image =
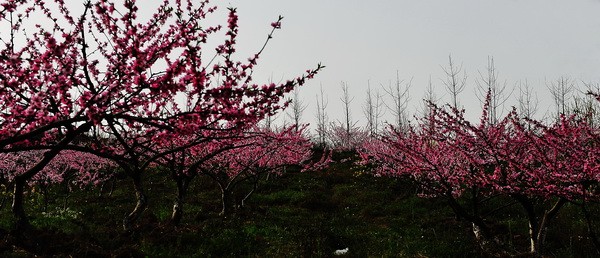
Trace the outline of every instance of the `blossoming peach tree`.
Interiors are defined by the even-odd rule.
[[[309,170],[320,170],[330,162],[329,155],[326,151],[318,162],[312,162],[313,152],[313,143],[302,135],[306,127],[297,130],[296,125],[278,130],[255,129],[246,133],[243,140],[238,140],[234,142],[225,143],[228,149],[212,157],[198,167],[199,173],[210,177],[218,185],[221,192],[222,208],[221,215],[230,215],[235,208],[244,206],[246,201],[257,189],[260,182],[270,175],[281,175],[291,166],[298,166],[302,171]],[[251,186],[250,190],[236,199],[235,193],[237,186],[247,181]]]
[[[322,68],[321,64],[299,77],[279,84],[260,85],[253,83],[252,72],[263,49],[245,61],[235,61],[234,56],[238,31],[238,17],[234,8],[229,9],[227,27],[204,25],[203,20],[217,8],[210,7],[208,1],[163,1],[148,20],[138,18],[139,6],[134,0],[125,0],[119,3],[107,0],[84,1],[81,13],[74,15],[72,8],[61,0],[47,1],[38,0],[24,1],[10,0],[0,4],[1,42],[0,55],[0,153],[13,153],[28,150],[43,150],[38,162],[14,175],[13,213],[19,226],[29,224],[23,208],[23,193],[26,182],[44,172],[44,168],[65,149],[88,152],[111,159],[125,169],[133,180],[138,202],[134,211],[125,218],[124,225],[128,229],[146,206],[142,185],[142,172],[161,157],[206,142],[206,131],[237,131],[250,127],[263,117],[274,114],[287,106],[282,101],[284,95],[314,76]],[[183,145],[165,152],[156,152],[153,147],[177,137],[187,137],[192,140]],[[207,38],[225,29],[225,40],[212,51],[206,49]],[[281,17],[271,24],[273,30],[281,28]],[[86,144],[75,144],[74,140],[85,136]]]
[[[545,236],[552,220],[565,203],[598,198],[592,189],[598,185],[599,165],[597,142],[600,132],[589,126],[581,116],[562,117],[560,121],[548,126],[536,121],[519,117],[514,110],[496,123],[491,123],[487,116],[489,105],[485,106],[480,123],[476,125],[465,119],[462,111],[449,107],[443,108],[431,103],[431,113],[416,127],[403,132],[392,128],[383,137],[366,142],[361,150],[362,161],[373,165],[375,173],[386,176],[407,177],[420,186],[424,197],[444,198],[455,213],[473,224],[473,232],[484,249],[504,248],[501,239],[493,229],[489,215],[515,203],[520,204],[527,217],[530,227],[530,253],[542,253]]]
[[[62,151],[48,164],[37,174],[26,182],[32,187],[39,188],[44,198],[44,211],[46,211],[48,203],[48,188],[57,185],[65,186],[67,193],[63,209],[67,209],[66,199],[68,199],[73,188],[93,187],[102,183],[111,178],[116,167],[115,163],[108,159],[102,158],[90,153],[67,150]],[[7,186],[14,183],[14,177],[21,174],[29,168],[39,161],[39,157],[44,154],[42,150],[31,150],[18,152],[0,153],[0,177]]]

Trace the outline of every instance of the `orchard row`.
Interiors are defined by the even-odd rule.
[[[600,194],[598,187],[600,178],[600,129],[592,123],[591,114],[560,115],[558,121],[548,124],[519,115],[515,109],[500,119],[493,119],[491,109],[491,92],[489,90],[480,122],[473,123],[464,118],[464,110],[459,110],[450,105],[442,107],[429,102],[429,113],[420,118],[417,125],[403,129],[391,127],[379,137],[372,137],[365,141],[359,150],[364,168],[371,170],[378,176],[400,177],[408,178],[420,187],[420,195],[427,198],[444,198],[457,216],[473,223],[473,233],[483,249],[498,252],[506,245],[492,227],[499,222],[489,221],[489,215],[517,204],[526,216],[529,225],[530,253],[542,254],[547,231],[552,228],[553,220],[564,205],[570,203],[580,207],[584,218],[574,218],[572,222],[586,221],[591,240],[599,247],[588,206],[597,204]]]
[[[27,235],[32,227],[24,208],[24,197],[30,186],[63,183],[82,186],[97,186],[121,173],[133,182],[136,205],[123,220],[123,228],[129,232],[148,205],[143,179],[148,171],[158,167],[169,172],[178,187],[171,220],[176,224],[182,219],[185,198],[190,182],[199,175],[206,175],[219,185],[222,195],[222,214],[229,214],[255,191],[250,190],[239,204],[231,198],[236,186],[242,182],[257,184],[265,175],[282,172],[288,166],[294,165],[316,171],[331,162],[327,152],[321,157],[313,157],[314,144],[306,138],[305,127],[297,125],[274,130],[259,124],[289,106],[285,96],[315,76],[323,67],[319,65],[296,78],[277,84],[253,84],[252,73],[263,49],[243,62],[234,58],[238,28],[236,10],[230,9],[226,26],[204,27],[202,21],[216,9],[206,1],[164,1],[149,20],[141,22],[137,16],[139,7],[134,0],[116,4],[108,0],[88,1],[76,16],[62,0],[49,1],[33,0],[29,1],[8,1],[0,5],[1,40],[0,57],[0,182],[12,187],[12,212],[17,233]],[[485,107],[479,124],[464,119],[464,111],[459,109],[456,96],[464,85],[450,60],[448,88],[454,100],[449,106],[439,106],[430,101],[416,125],[404,123],[401,89],[397,91],[398,121],[385,129],[378,129],[377,101],[368,104],[369,126],[364,130],[354,126],[346,112],[346,120],[329,133],[328,137],[336,137],[334,147],[338,150],[357,150],[362,159],[357,165],[376,176],[404,177],[420,186],[422,196],[446,199],[456,215],[471,222],[476,238],[484,249],[497,250],[504,246],[487,219],[486,213],[495,212],[487,205],[491,199],[514,200],[526,212],[530,230],[531,253],[543,253],[544,239],[553,219],[566,202],[580,206],[584,214],[588,214],[588,205],[598,199],[598,182],[600,178],[600,133],[589,113],[580,111],[572,115],[561,114],[550,124],[534,120],[528,114],[512,111],[502,118],[496,110],[499,99],[490,75],[485,96]],[[317,147],[325,145],[325,115],[320,113],[317,131]],[[225,41],[213,49],[206,49],[207,38],[224,31]],[[265,44],[282,25],[280,16],[272,25]],[[600,248],[589,216],[585,216],[593,242]],[[343,100],[347,111],[350,99],[345,86]],[[322,113],[325,107],[322,98],[317,110]],[[293,113],[303,108],[292,103]]]

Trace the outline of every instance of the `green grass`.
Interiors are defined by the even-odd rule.
[[[20,246],[18,241],[8,235],[1,239],[0,256],[53,255],[83,257],[101,256],[196,257],[330,257],[336,249],[350,248],[347,257],[479,257],[479,251],[473,239],[469,223],[456,217],[443,200],[418,198],[414,185],[400,179],[374,177],[359,172],[350,163],[337,163],[326,171],[301,173],[293,169],[281,176],[274,176],[260,185],[258,192],[248,200],[248,205],[232,216],[222,217],[218,215],[221,209],[219,189],[209,178],[199,177],[191,186],[185,204],[185,213],[181,224],[176,227],[169,223],[175,187],[166,172],[153,171],[146,175],[145,187],[149,202],[148,208],[137,222],[137,228],[131,233],[122,232],[121,219],[136,205],[128,179],[119,180],[111,197],[105,191],[101,197],[97,189],[75,189],[70,194],[65,186],[57,186],[49,191],[47,208],[41,193],[35,192],[28,195],[26,207],[32,223],[41,232],[40,237],[49,246],[61,242],[60,248],[47,248],[36,251]],[[579,208],[567,204],[556,218],[556,226],[549,232],[547,254],[554,257],[586,257],[585,251],[593,248],[586,234],[586,226],[580,219]],[[516,250],[526,250],[527,224],[521,211],[514,207],[499,212],[491,217],[507,227],[506,242]],[[0,229],[6,234],[13,225],[9,207],[5,204],[0,211]],[[248,185],[239,190],[249,190]]]

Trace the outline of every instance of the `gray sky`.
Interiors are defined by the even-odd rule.
[[[468,76],[466,89],[459,96],[460,103],[464,106],[470,119],[475,120],[479,117],[481,106],[475,92],[479,72],[484,72],[489,56],[493,56],[499,79],[512,88],[517,82],[527,80],[537,93],[540,104],[538,114],[540,118],[553,103],[546,85],[562,76],[572,78],[584,89],[583,82],[600,82],[600,0],[385,0],[369,1],[347,0],[213,0],[210,4],[219,6],[219,12],[209,16],[206,25],[227,24],[227,7],[237,7],[239,16],[238,60],[244,60],[259,50],[278,15],[284,16],[282,29],[278,30],[259,61],[255,75],[256,83],[267,83],[271,77],[274,82],[297,77],[306,70],[313,68],[320,62],[328,67],[300,90],[301,100],[308,106],[303,115],[303,120],[314,124],[315,117],[316,95],[321,84],[329,101],[327,110],[330,120],[334,121],[342,118],[341,81],[347,82],[352,101],[352,118],[364,126],[365,120],[362,109],[368,81],[375,90],[395,81],[397,72],[401,80],[412,81],[411,100],[409,107],[410,117],[419,110],[430,76],[441,103],[450,101],[442,82],[445,75],[441,67],[446,66],[450,54],[456,64],[462,65]],[[153,0],[142,3],[140,16],[150,15],[161,1]],[[505,106],[516,105],[517,91]],[[72,0],[74,10],[82,9],[80,2]],[[384,119],[394,121],[388,111]],[[282,123],[286,116],[279,116],[276,121]],[[211,44],[222,43],[222,39],[215,39]]]
[[[340,82],[344,80],[349,86],[351,95],[355,96],[352,110],[354,119],[363,124],[365,120],[361,108],[365,100],[367,81],[374,87],[386,86],[396,78],[397,71],[401,80],[412,80],[410,113],[416,112],[430,76],[441,102],[448,102],[449,98],[440,79],[445,78],[441,66],[446,66],[449,54],[457,64],[462,64],[468,75],[467,87],[459,97],[467,112],[468,117],[477,118],[480,112],[480,104],[474,93],[479,72],[485,71],[488,56],[493,56],[500,79],[510,87],[520,80],[527,80],[537,93],[540,103],[539,116],[543,114],[552,102],[546,84],[562,76],[567,76],[580,82],[600,82],[600,1],[594,0],[407,0],[364,1],[348,0],[316,0],[294,1],[270,0],[251,1],[243,0],[212,1],[224,12],[227,6],[237,7],[240,18],[239,59],[260,48],[272,22],[281,14],[284,18],[282,30],[278,30],[259,63],[255,78],[261,81],[272,77],[275,81],[292,78],[320,62],[328,67],[301,89],[301,99],[309,106],[304,115],[304,121],[314,123],[315,97],[321,83],[329,99],[328,114],[331,121],[341,117]],[[516,92],[507,105],[515,105]],[[226,21],[221,12],[217,17]],[[385,117],[391,121],[388,113]]]

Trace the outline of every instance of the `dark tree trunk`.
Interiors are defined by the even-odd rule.
[[[68,131],[66,135],[56,144],[55,148],[47,151],[43,154],[43,158],[38,163],[22,174],[15,176],[14,181],[12,211],[16,224],[15,223],[16,232],[28,232],[21,229],[30,229],[31,226],[24,210],[23,203],[23,195],[25,184],[38,173],[58,155],[62,149],[78,136],[91,128],[91,123],[86,123],[74,130]]]
[[[257,191],[259,183],[260,183],[261,175],[263,173],[257,172],[253,177],[252,181],[251,179],[252,184],[252,188],[243,198],[240,203],[241,207],[245,207],[246,202],[248,199],[250,197]],[[267,177],[269,174],[270,173],[267,173]]]
[[[178,195],[175,199],[173,205],[173,209],[171,219],[171,223],[176,226],[179,225],[183,216],[183,198]]]
[[[556,215],[560,209],[567,201],[566,199],[562,198],[560,198],[554,205],[550,210],[545,211],[544,215],[541,220],[540,224],[538,228],[537,237],[536,242],[537,240],[537,253],[541,254],[543,250],[543,247],[549,226],[551,221]]]
[[[132,177],[134,185],[134,189],[136,194],[136,205],[133,211],[129,214],[123,219],[123,229],[128,232],[132,231],[134,227],[134,224],[141,215],[147,206],[147,199],[144,193],[141,178],[141,171],[136,171]]]
[[[538,256],[542,254],[546,235],[549,226],[551,221],[556,215],[560,209],[568,200],[562,198],[558,199],[551,209],[545,211],[543,215],[540,220],[536,214],[533,201],[529,197],[525,195],[519,194],[515,194],[511,196],[516,199],[523,207],[527,213],[529,225],[530,243],[530,253],[534,256]]]
[[[103,182],[102,183],[100,187],[98,196],[100,199],[103,195],[105,187],[115,179],[114,175],[113,177],[112,175],[109,179]],[[113,185],[114,187],[114,184]],[[109,196],[110,198],[110,195]]]
[[[220,214],[222,216],[227,216],[232,214],[235,207],[235,202],[232,190],[227,188],[221,188],[222,208],[222,210]]]
[[[17,232],[23,229],[30,228],[30,224],[23,207],[24,189],[26,183],[26,179],[20,176],[16,176],[14,182],[14,186],[12,208],[12,212],[14,216],[16,222],[15,227]]]
[[[586,203],[585,198],[584,199],[581,206],[586,220],[586,224],[589,236],[596,249],[596,253],[600,255],[600,243],[597,236],[593,225],[591,216],[588,211]]]
[[[42,191],[44,207],[43,206],[43,211],[46,212],[48,211],[48,206],[49,202],[48,198],[48,190],[46,185],[45,184],[41,184],[40,187],[41,191]]]
[[[511,196],[518,201],[527,213],[528,219],[529,228],[530,248],[530,254],[538,254],[538,243],[537,239],[538,225],[538,220],[534,209],[534,205],[530,198],[525,195],[519,194],[515,194]]]
[[[447,199],[450,206],[453,210],[456,215],[463,218],[472,223],[473,229],[473,233],[478,243],[483,250],[497,250],[501,245],[498,240],[494,235],[491,229],[485,222],[482,217],[478,216],[478,214],[471,214],[453,198],[448,197]]]
[[[114,191],[117,179],[118,178],[113,178],[112,181],[108,196],[108,197],[112,197],[112,195]]]
[[[179,176],[174,179],[176,179],[177,187],[177,194],[175,198],[173,206],[173,210],[171,218],[172,225],[179,225],[180,222],[183,216],[184,210],[184,200],[187,194],[187,191],[192,180],[194,176]]]
[[[2,201],[0,203],[0,210],[1,210],[3,209],[6,202],[6,198],[7,199],[5,195],[2,196]]]

